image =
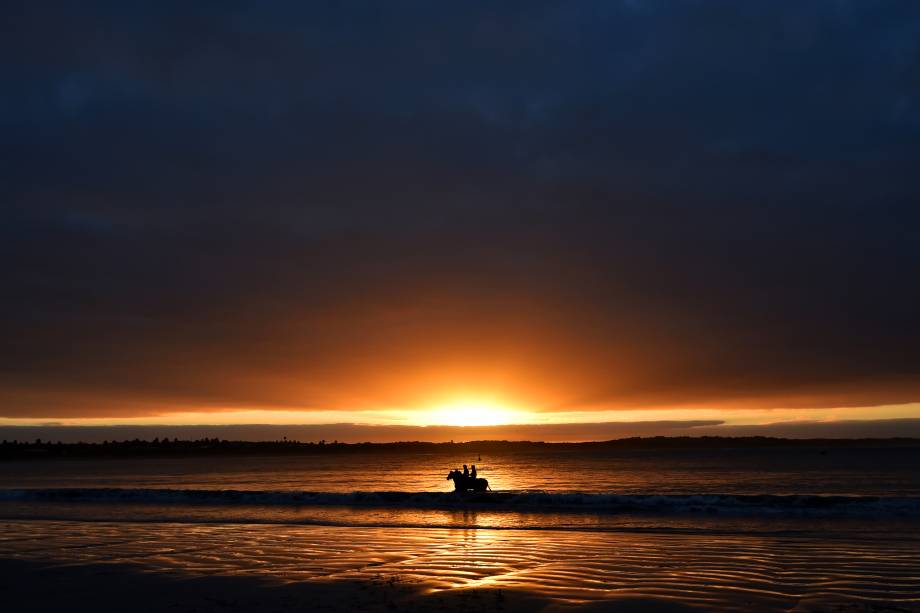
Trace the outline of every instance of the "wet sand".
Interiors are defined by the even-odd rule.
[[[355,610],[490,610],[501,611],[570,610],[675,610],[697,607],[708,610],[860,610],[920,611],[920,538],[914,534],[823,540],[812,537],[649,534],[580,531],[474,530],[270,525],[46,521],[7,521],[0,523],[0,555],[5,597],[11,611],[110,610],[222,611]]]
[[[0,573],[4,578],[3,603],[10,611],[47,612],[84,612],[131,611],[135,613],[168,611],[206,613],[308,611],[344,612],[348,611],[395,612],[442,611],[446,613],[489,612],[523,613],[537,611],[552,613],[603,611],[622,611],[675,612],[700,610],[671,600],[628,597],[582,606],[555,601],[533,592],[495,588],[471,588],[462,590],[430,591],[421,583],[393,576],[361,581],[317,581],[286,583],[257,577],[219,576],[192,577],[176,573],[149,573],[143,566],[114,564],[58,565],[0,559]]]

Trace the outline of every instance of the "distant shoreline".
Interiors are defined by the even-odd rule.
[[[813,448],[819,450],[847,448],[920,448],[920,438],[869,438],[847,439],[831,438],[797,439],[755,436],[747,437],[634,437],[592,442],[557,442],[490,440],[458,442],[427,442],[421,441],[345,443],[341,442],[284,440],[272,441],[236,441],[213,438],[190,440],[168,439],[108,441],[100,443],[66,443],[54,441],[0,441],[0,460],[17,460],[63,458],[97,458],[268,455],[302,455],[368,453],[417,453],[557,451],[563,452],[586,451],[677,450],[788,448]]]

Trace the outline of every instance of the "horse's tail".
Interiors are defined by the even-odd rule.
[[[488,491],[492,491],[492,490],[490,486],[487,481],[487,487]]]

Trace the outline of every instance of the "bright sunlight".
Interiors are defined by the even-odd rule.
[[[488,402],[457,402],[435,408],[419,416],[424,425],[475,426],[488,426],[520,423],[527,420],[527,413],[520,411],[514,410]]]

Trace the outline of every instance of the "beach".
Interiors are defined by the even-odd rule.
[[[511,613],[533,611],[557,612],[576,611],[661,611],[692,611],[697,609],[664,600],[625,597],[614,601],[576,607],[552,602],[531,593],[499,589],[479,588],[449,592],[433,593],[395,578],[358,582],[338,581],[334,582],[276,583],[258,579],[219,576],[194,578],[170,575],[153,575],[134,568],[97,565],[63,568],[0,560],[0,570],[13,587],[6,592],[6,602],[19,611],[122,611],[128,608],[134,611],[167,611],[209,613],[240,611],[363,611],[378,612],[438,610],[448,612],[501,611]],[[57,588],[52,591],[41,590],[36,581],[51,581]]]
[[[494,483],[493,491],[459,496],[445,478],[446,468],[464,460],[451,454],[357,453],[349,455],[25,460],[6,462],[0,480],[0,584],[10,611],[176,611],[204,613],[223,611],[684,611],[920,611],[920,480],[916,449],[787,449],[769,463],[770,451],[747,449],[606,452],[559,450],[476,455],[483,473]]]
[[[920,539],[915,532],[828,537],[801,534],[749,535],[640,532],[347,527],[271,525],[39,521],[4,521],[0,527],[0,556],[11,610],[90,610],[101,611],[133,609],[186,611],[361,610],[645,610],[652,603],[664,610],[702,609],[731,611],[758,610],[920,610]],[[54,591],[40,588],[51,578]]]

